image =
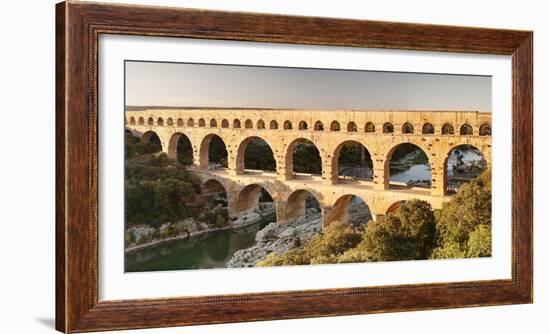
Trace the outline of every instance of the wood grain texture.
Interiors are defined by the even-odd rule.
[[[532,302],[532,156],[533,152],[532,133],[532,32],[520,31],[321,18],[242,13],[75,2],[65,2],[57,5],[56,12],[56,310],[56,329],[66,332],[74,332],[153,327],[338,315],[389,312]],[[434,51],[512,55],[513,112],[512,211],[512,279],[508,280],[316,290],[235,295],[118,301],[98,301],[97,244],[97,45],[100,34],[143,35],[281,43],[289,43]]]

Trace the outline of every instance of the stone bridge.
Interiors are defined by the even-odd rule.
[[[256,204],[262,187],[270,193],[277,205],[278,221],[284,221],[303,212],[305,195],[311,194],[319,201],[325,222],[340,220],[353,195],[363,198],[375,218],[385,214],[394,204],[404,200],[415,198],[426,200],[435,208],[440,208],[442,203],[448,200],[447,191],[447,160],[451,151],[461,145],[472,145],[482,152],[487,163],[491,164],[491,114],[474,111],[398,111],[348,110],[242,109],[165,108],[128,107],[126,113],[126,128],[146,142],[154,132],[159,138],[163,149],[170,157],[176,158],[178,141],[181,136],[187,136],[193,149],[193,168],[200,176],[205,187],[212,180],[216,180],[227,190],[230,214],[235,215],[251,209]],[[396,148],[403,143],[415,144],[427,154],[431,169],[431,188],[410,187],[390,183],[389,163]],[[347,143],[360,143],[369,151],[373,165],[373,181],[347,180],[338,176],[338,160],[341,148]],[[271,147],[276,163],[276,172],[270,173],[245,170],[244,165],[245,148],[253,138],[262,139]],[[294,144],[306,139],[317,145],[322,163],[322,175],[297,174],[293,172],[293,160]],[[224,141],[228,154],[228,169],[209,171],[208,151],[210,140],[217,135]]]

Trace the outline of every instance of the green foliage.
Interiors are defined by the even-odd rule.
[[[136,157],[141,155],[154,153],[160,151],[161,149],[160,141],[152,140],[148,143],[141,142],[140,138],[134,136],[126,131],[125,136],[125,158],[127,159]]]
[[[345,143],[342,147],[339,154],[339,164],[343,165],[362,166],[366,165],[372,168],[373,164],[370,154],[363,145],[353,142]]]
[[[228,164],[227,161],[228,155],[226,147],[222,139],[218,136],[214,136],[211,140],[209,146],[209,151],[208,153],[210,162],[218,163],[227,168]]]
[[[444,203],[442,209],[438,212],[437,221],[437,233],[439,246],[432,255],[433,258],[466,257],[490,256],[491,252],[491,171],[488,169],[475,179],[462,185],[451,201]]]
[[[246,148],[245,155],[244,163],[246,168],[251,169],[269,171],[276,171],[276,165],[273,152],[269,146],[265,141],[257,139],[252,139],[248,144]]]
[[[300,143],[302,142],[296,144],[294,148],[293,159],[293,168],[295,172],[304,173],[316,174],[320,174],[322,170],[321,158],[318,150],[314,144],[310,143]]]
[[[194,199],[200,188],[198,180],[187,172],[183,166],[176,164],[163,153],[136,155],[149,150],[144,150],[140,143],[132,137],[126,136],[126,152],[133,152],[134,156],[126,158],[125,167],[125,208],[126,228],[133,226],[144,224],[154,227],[158,227],[166,222],[173,222],[197,216],[199,209],[188,204]]]

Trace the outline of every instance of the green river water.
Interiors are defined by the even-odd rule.
[[[269,223],[275,221],[275,215],[271,214],[266,216],[256,223],[242,228],[212,232],[196,238],[176,240],[162,243],[126,254],[125,259],[125,271],[128,272],[199,269],[224,268],[226,263],[233,255],[238,250],[251,247],[256,243],[255,238],[256,233]]]

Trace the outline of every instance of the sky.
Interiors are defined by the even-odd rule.
[[[491,112],[491,77],[485,76],[363,71],[250,66],[126,61],[126,106],[222,107],[243,108],[337,109],[369,109],[444,110],[468,110]]]

